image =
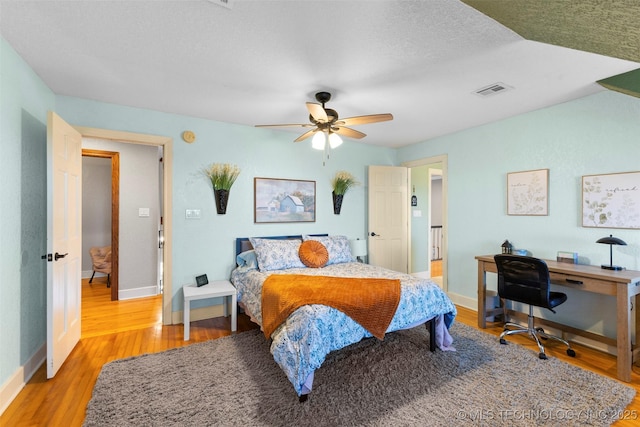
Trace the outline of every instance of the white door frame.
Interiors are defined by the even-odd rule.
[[[401,163],[401,166],[409,168],[434,164],[438,163],[442,163],[442,213],[443,229],[442,252],[442,268],[443,272],[442,277],[442,286],[444,291],[447,292],[448,288],[448,216],[447,211],[448,207],[448,155],[440,155]],[[408,246],[409,259],[411,259],[411,239],[409,238]],[[409,227],[411,227],[411,218],[408,218]],[[407,214],[411,215],[411,209]],[[411,236],[411,229],[408,234]]]
[[[163,147],[163,198],[162,202],[164,230],[163,271],[163,309],[162,324],[167,325],[172,324],[172,256],[172,211],[171,207],[172,197],[172,179],[173,175],[172,168],[173,139],[169,137],[110,130],[78,126],[73,126],[83,137],[110,140],[126,143],[159,146]]]

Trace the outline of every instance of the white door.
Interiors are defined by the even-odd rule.
[[[81,174],[82,158],[81,135],[53,112],[49,112],[47,128],[47,318],[47,378],[52,378],[62,365],[79,340],[81,333],[81,228],[82,224],[81,211]]]
[[[369,211],[368,255],[370,264],[406,273],[408,272],[408,234],[409,230],[408,215],[408,168],[404,167],[382,166],[369,166],[368,180],[369,186]]]

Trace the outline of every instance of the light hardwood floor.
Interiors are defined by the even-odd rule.
[[[81,426],[84,419],[86,407],[102,365],[112,360],[179,347],[213,339],[230,334],[230,319],[225,317],[192,322],[190,331],[191,341],[183,341],[183,325],[161,326],[161,296],[135,300],[111,302],[104,280],[95,279],[91,286],[83,280],[83,301],[82,338],[54,379],[47,380],[44,364],[37,372],[0,418],[0,426]],[[560,346],[549,345],[548,355],[615,379],[616,369],[615,358],[597,351],[576,345],[577,358],[570,358]],[[633,419],[617,422],[616,426],[636,426],[640,417],[640,396],[636,397],[627,409],[638,416]],[[460,307],[456,321],[475,327],[477,323],[475,311]],[[509,342],[517,342],[535,351],[530,357],[537,357],[537,347],[528,338],[516,336]],[[238,333],[257,327],[243,315],[238,315]],[[640,393],[640,369],[634,366],[631,385]],[[502,331],[501,324],[490,322],[486,332],[497,335]]]
[[[434,277],[442,276],[442,261],[441,259],[439,260],[435,260],[431,261],[431,276]]]

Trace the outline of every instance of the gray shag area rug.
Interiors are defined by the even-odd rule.
[[[86,411],[85,426],[291,426],[295,425],[328,426],[491,426],[582,425],[607,426],[623,416],[625,408],[636,394],[634,389],[619,382],[565,363],[552,357],[545,361],[538,358],[537,353],[515,344],[499,345],[498,338],[456,322],[451,330],[457,352],[428,351],[428,333],[424,327],[387,334],[383,342],[371,338],[331,354],[316,372],[313,391],[306,402],[300,404],[292,386],[269,354],[269,344],[261,333],[256,330],[163,352],[114,361],[103,366]]]

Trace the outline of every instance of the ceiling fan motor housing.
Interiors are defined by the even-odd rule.
[[[311,123],[320,127],[323,125],[330,125],[334,123],[338,120],[338,114],[335,110],[326,108],[324,110],[326,114],[328,119],[326,123],[318,122],[310,113],[309,118],[309,119]]]
[[[317,92],[315,95],[316,100],[324,105],[327,102],[331,99],[331,93],[322,91],[321,92]]]

